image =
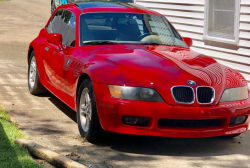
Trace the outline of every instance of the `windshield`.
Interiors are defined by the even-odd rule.
[[[88,14],[82,14],[80,18],[80,35],[81,45],[106,44],[148,44],[165,45],[172,46],[187,47],[186,43],[183,40],[177,32],[172,26],[164,17],[156,15],[143,14],[127,13],[92,13]]]

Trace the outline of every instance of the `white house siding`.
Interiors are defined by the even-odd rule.
[[[203,53],[209,56],[215,58],[219,62],[223,64],[233,68],[241,72],[248,82],[250,87],[250,0],[241,0],[240,13],[240,23],[239,44],[236,50],[229,47],[218,47],[218,45],[209,45],[204,42],[203,38],[204,16],[205,0],[136,0],[136,3],[140,5],[145,6],[162,14],[165,15],[178,30],[183,37],[191,37],[193,40],[193,45],[192,49],[198,52]]]

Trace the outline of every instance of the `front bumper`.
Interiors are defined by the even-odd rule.
[[[242,133],[248,130],[250,119],[250,98],[246,100],[242,101],[221,103],[215,106],[189,107],[191,106],[171,106],[164,102],[147,102],[126,100],[116,99],[111,97],[107,84],[93,83],[96,99],[99,118],[101,124],[104,130],[118,133],[136,135],[158,136],[165,137],[192,138],[212,137]],[[169,119],[192,120],[220,119],[221,121],[219,126],[213,127],[188,128],[186,127],[158,127],[158,119]],[[151,119],[147,127],[130,126],[123,124],[122,119],[123,116],[146,117]],[[233,126],[229,126],[230,118],[238,116],[243,116],[245,115],[249,116],[244,124]]]

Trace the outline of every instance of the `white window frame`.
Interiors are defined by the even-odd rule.
[[[235,38],[234,40],[223,38],[216,37],[210,36],[208,34],[209,10],[209,0],[205,0],[205,9],[204,22],[204,26],[203,39],[206,40],[220,42],[230,44],[238,45],[239,43],[239,29],[240,11],[240,0],[235,0],[235,13],[234,18],[235,16],[234,25],[234,34]]]

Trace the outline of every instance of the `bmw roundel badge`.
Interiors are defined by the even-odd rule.
[[[188,80],[188,84],[191,86],[195,86],[196,84],[196,82],[192,80]]]

